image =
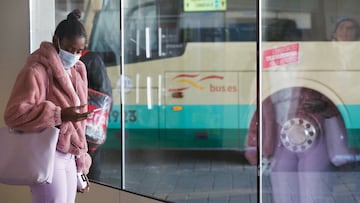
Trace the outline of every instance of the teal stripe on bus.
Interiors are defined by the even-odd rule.
[[[360,105],[356,105],[352,104],[353,105],[337,105],[337,107],[341,113],[344,120],[347,132],[348,143],[350,147],[359,148],[360,146]]]
[[[177,146],[181,148],[192,147],[237,147],[243,147],[246,136],[248,126],[255,109],[255,105],[177,105],[159,106],[155,105],[150,108],[144,105],[126,105],[125,110],[125,123],[129,146],[148,147],[172,148]],[[360,146],[360,105],[338,105],[337,107],[342,114],[346,127],[349,146],[359,148]],[[118,149],[118,138],[120,138],[120,106],[113,106],[109,119],[107,145],[114,145]],[[206,134],[208,141],[202,140],[203,134]]]
[[[164,106],[166,105],[159,106],[155,105],[150,109],[144,105],[126,105],[125,109],[126,123],[126,127],[131,128],[135,128],[139,127],[144,128],[165,128],[165,122],[168,122],[168,126],[174,128],[185,127],[187,126],[191,128],[204,127],[213,127],[212,123],[216,122],[215,118],[223,118],[223,120],[219,120],[219,122],[223,128],[232,128],[236,127],[241,128],[247,128],[247,127],[255,109],[255,105],[180,105],[183,109],[180,111],[171,110],[175,105]],[[343,116],[345,124],[349,129],[360,129],[360,105],[337,105],[337,107]],[[120,105],[113,105],[112,110],[109,116],[109,121],[108,128],[117,129],[121,127],[121,122]],[[207,121],[200,121],[196,123],[192,123],[196,118],[203,119],[210,119]],[[239,112],[237,120],[235,112]],[[179,117],[175,118],[171,116]],[[241,121],[238,123],[235,121]]]
[[[139,128],[144,129],[148,128],[153,129],[153,128],[168,129],[178,129],[183,128],[190,129],[209,128],[214,129],[218,128],[225,129],[239,129],[247,128],[256,106],[244,105],[169,105],[159,106],[155,105],[150,108],[144,105],[125,105],[125,127],[131,129],[137,129]]]

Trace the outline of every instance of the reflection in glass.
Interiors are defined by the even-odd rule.
[[[99,54],[106,65],[111,84],[114,101],[109,118],[107,140],[103,147],[101,173],[97,181],[121,188],[121,181],[125,181],[124,189],[162,199],[173,201],[257,202],[256,163],[262,163],[262,202],[356,202],[358,167],[359,126],[358,121],[360,99],[357,92],[359,73],[359,27],[358,3],[354,1],[290,1],[270,0],[263,3],[261,51],[262,55],[261,118],[257,119],[256,102],[256,3],[243,0],[226,0],[226,6],[203,7],[191,4],[197,1],[168,0],[126,1],[123,5],[125,56],[120,57],[120,1],[75,1],[56,1],[57,17],[77,7],[83,7],[84,19],[90,36],[89,49]],[[125,98],[124,111],[125,135],[120,135],[120,92],[119,67],[122,59],[125,64],[124,70]],[[125,177],[121,177],[121,136],[125,137]],[[262,153],[258,158],[258,126],[262,127]],[[245,151],[247,160],[242,156]]]
[[[357,2],[343,1],[308,1],[304,0],[300,2],[267,1],[262,9],[264,13],[261,26],[263,30],[263,38],[261,44],[262,62],[261,113],[262,159],[262,202],[286,203],[291,202],[297,203],[328,202],[357,202],[358,185],[352,177],[356,177],[358,169],[359,126],[355,121],[359,115],[355,109],[359,108],[359,99],[354,88],[357,84],[359,60],[357,54],[359,47],[358,40],[360,16],[356,13]],[[250,124],[249,137],[256,137],[256,115]],[[253,152],[248,152],[246,157],[255,164],[258,160]],[[256,144],[248,143],[256,148]]]
[[[359,24],[355,19],[349,18],[340,18],[336,23],[334,31],[332,35],[332,40],[337,41],[354,41],[359,40],[360,34],[360,28]]]
[[[124,16],[124,73],[134,84],[125,95],[125,189],[134,192],[174,202],[257,202],[256,167],[248,164],[243,155],[248,124],[255,107],[256,94],[255,90],[256,66],[256,3],[236,0],[218,1],[206,1],[212,4],[206,4],[199,1],[176,0],[125,1]]]

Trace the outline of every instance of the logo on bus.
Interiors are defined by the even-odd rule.
[[[175,75],[172,79],[174,82],[180,86],[177,88],[169,88],[168,91],[174,93],[183,92],[191,88],[196,89],[200,91],[203,91],[207,89],[211,92],[235,92],[237,91],[237,87],[233,85],[228,86],[224,85],[220,85],[216,83],[204,84],[205,81],[210,82],[218,80],[224,80],[224,76],[213,74],[202,76],[199,74],[177,74],[179,75]]]

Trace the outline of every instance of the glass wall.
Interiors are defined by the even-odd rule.
[[[173,202],[257,202],[257,179],[255,166],[250,166],[244,156],[247,128],[256,105],[256,2],[235,0],[219,1],[152,0],[148,1],[130,1],[124,1],[123,15],[124,19],[124,75],[132,85],[126,89],[124,106],[125,116],[125,189]]]
[[[256,167],[248,163],[244,156],[246,145],[247,129],[256,106],[256,4],[251,1],[215,1],[210,5],[188,1],[124,1],[120,10],[120,1],[111,0],[97,1],[61,1],[56,2],[56,24],[66,17],[71,10],[78,8],[82,11],[82,20],[88,32],[88,44],[87,49],[101,57],[111,82],[113,101],[108,124],[106,142],[99,146],[89,145],[94,162],[89,176],[92,181],[171,202],[226,202],[257,201],[257,184]],[[123,43],[121,43],[120,21],[123,18]],[[120,91],[122,81],[124,97],[123,103],[120,102]],[[121,44],[124,44],[124,54],[121,58]],[[120,81],[120,63],[124,80]]]
[[[360,17],[358,12],[359,2],[348,0],[288,1],[270,0],[262,3],[262,15],[261,71],[262,121],[261,125],[262,151],[262,198],[263,202],[283,203],[288,202],[359,202],[359,188],[357,183],[358,171],[358,156],[359,138],[358,111],[360,99],[354,88],[358,86],[359,62],[358,58],[359,42],[359,23]]]
[[[360,62],[358,57],[360,32],[358,7],[360,3],[355,0],[300,0],[296,1],[278,0],[259,1],[243,0],[134,0],[97,0],[55,0],[56,24],[75,8],[83,10],[82,20],[88,32],[88,49],[97,54],[104,62],[112,91],[113,102],[108,122],[105,144],[92,146],[93,165],[90,175],[91,180],[122,189],[170,202],[263,202],[267,203],[354,202],[360,201],[358,184],[359,134],[360,97],[356,90]]]

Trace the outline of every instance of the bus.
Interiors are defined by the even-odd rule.
[[[240,17],[244,14],[239,11],[239,2],[224,1],[215,6],[211,6],[203,11],[197,11],[204,6],[194,4],[186,8],[186,1],[144,1],[140,3],[130,3],[124,11],[124,45],[125,49],[124,58],[124,75],[132,85],[125,90],[125,124],[127,135],[126,146],[133,147],[171,149],[243,149],[245,141],[249,116],[254,109],[254,105],[250,105],[250,93],[255,90],[249,88],[256,78],[256,47],[254,42],[256,38],[256,20],[255,16]],[[256,8],[254,2],[243,5],[245,9],[255,12]],[[240,64],[233,59],[244,55],[248,56]],[[243,46],[238,46],[239,41]]]
[[[325,3],[307,2],[300,10],[295,2],[283,5],[275,1],[266,2],[262,20],[262,44],[261,48],[264,61],[263,67],[257,66],[257,5],[251,1],[222,0],[207,4],[194,1],[178,0],[174,1],[158,0],[125,2],[122,17],[124,21],[124,55],[121,56],[120,43],[121,37],[120,25],[112,23],[116,18],[120,18],[120,1],[106,1],[96,9],[90,10],[92,1],[85,7],[92,22],[91,26],[90,48],[102,54],[108,66],[108,70],[114,89],[114,107],[110,117],[109,129],[112,133],[120,130],[120,76],[121,68],[124,81],[124,124],[126,135],[126,146],[144,148],[180,148],[227,149],[244,150],[248,128],[256,107],[256,101],[258,96],[256,78],[260,71],[263,77],[261,92],[263,99],[279,91],[294,87],[303,87],[315,90],[333,102],[339,110],[345,123],[350,146],[358,146],[360,140],[357,135],[360,126],[356,123],[358,111],[357,97],[352,91],[357,73],[357,59],[354,54],[358,48],[356,43],[333,43],[330,39],[336,21],[346,16],[356,19],[360,18],[352,7],[344,6],[357,4],[352,1],[341,3],[342,7]],[[265,62],[265,58],[285,57],[279,65],[272,61]],[[110,134],[108,145],[119,148]],[[287,38],[281,34],[285,28],[287,33]],[[108,33],[107,37],[99,33]],[[122,58],[124,67],[120,67]],[[91,11],[96,14],[90,15]]]

